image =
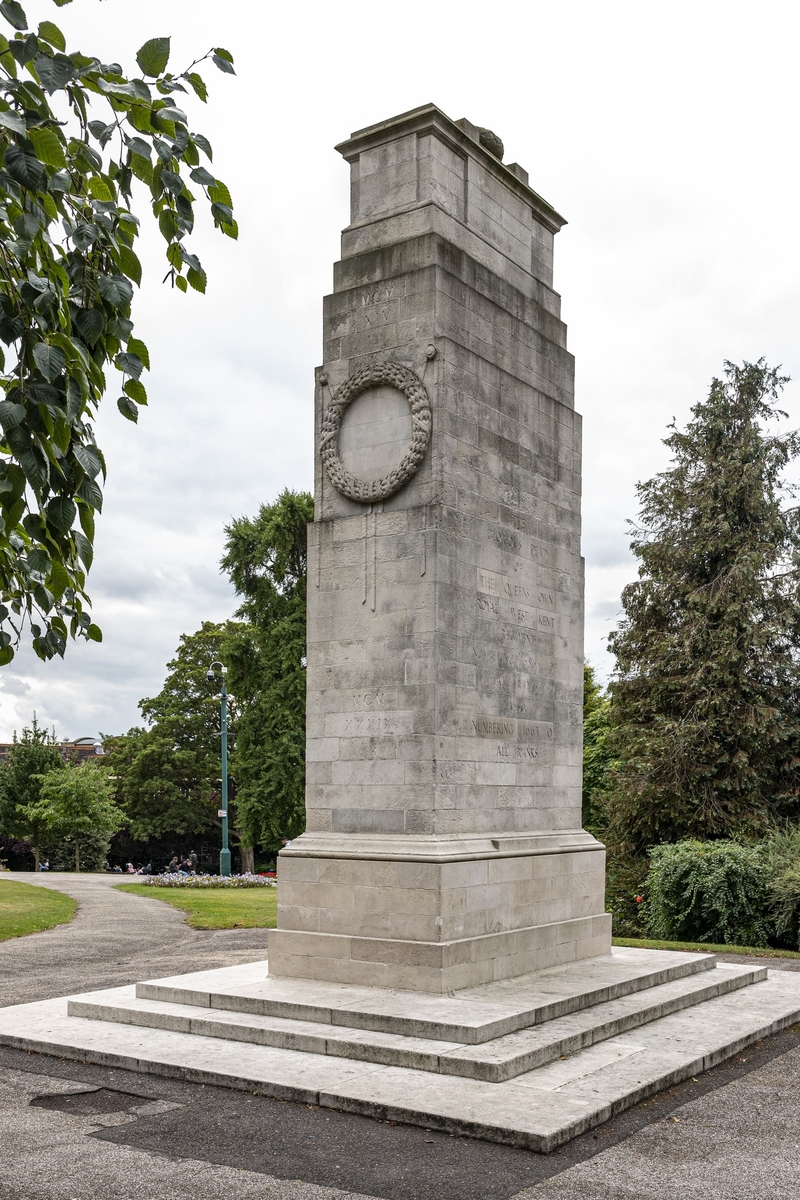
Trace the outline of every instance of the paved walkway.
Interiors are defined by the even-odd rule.
[[[203,1200],[430,1200],[599,1200],[800,1200],[800,1026],[748,1050],[714,1070],[636,1107],[548,1156],[249,1094],[0,1048],[0,1157],[3,1161],[1,1200],[153,1200],[181,1192]],[[171,906],[113,890],[120,876],[0,875],[0,888],[9,877],[62,891],[80,900],[74,922],[42,933],[0,943],[0,1004],[11,1004],[156,976],[261,959],[266,951],[267,930],[193,931]],[[799,960],[769,960],[770,969],[798,969]]]
[[[257,929],[198,931],[187,926],[182,912],[164,903],[119,891],[116,886],[127,879],[118,875],[92,874],[0,872],[0,888],[5,880],[15,880],[63,892],[79,901],[79,909],[71,922],[35,935],[0,942],[0,1006],[48,998],[98,988],[127,984],[150,978],[255,961],[266,957],[268,930]]]

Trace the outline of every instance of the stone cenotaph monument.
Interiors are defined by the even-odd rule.
[[[337,148],[351,167],[351,217],[324,310],[324,363],[317,373],[315,417],[315,519],[309,530],[308,636],[307,831],[279,855],[279,928],[269,935],[269,972],[276,976],[444,993],[610,952],[611,918],[604,914],[604,849],[581,825],[583,567],[580,552],[581,424],[573,403],[573,365],[553,281],[553,242],[564,220],[529,186],[527,171],[504,161],[499,137],[428,105],[358,132]]]
[[[357,133],[338,148],[351,165],[352,211],[324,314],[324,363],[317,373],[315,519],[309,530],[307,831],[279,854],[279,928],[270,931],[268,959],[0,1008],[0,1045],[176,1078],[547,1152],[662,1089],[690,1078],[800,1019],[800,976],[759,966],[716,962],[714,954],[614,947],[604,897],[604,847],[581,828],[582,568],[579,549],[580,423],[573,407],[573,366],[552,285],[552,245],[563,219],[530,188],[523,168],[504,164],[497,136],[428,105]]]

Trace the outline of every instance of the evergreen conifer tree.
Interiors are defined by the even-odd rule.
[[[724,379],[713,379],[707,400],[696,405],[686,430],[674,430],[665,441],[673,455],[672,467],[638,487],[641,509],[631,547],[639,562],[639,579],[623,591],[624,618],[609,641],[618,663],[611,688],[615,776],[610,798],[613,838],[638,855],[654,844],[688,838],[710,839],[758,833],[773,819],[800,816],[800,606],[796,595],[800,570],[800,526],[797,509],[787,506],[783,473],[800,448],[797,433],[774,433],[779,395],[787,380],[764,362],[725,365]]]

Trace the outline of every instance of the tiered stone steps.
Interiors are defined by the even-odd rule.
[[[766,979],[766,968],[738,967],[717,970],[712,956],[696,956],[695,960],[645,975],[632,974],[583,995],[568,991],[571,980],[563,967],[552,973],[564,989],[562,994],[524,1011],[527,1027],[519,1028],[520,1012],[493,1015],[487,1011],[481,1026],[475,1013],[466,1028],[453,1024],[452,1002],[442,1014],[442,1029],[436,1029],[435,1012],[415,1017],[397,1011],[410,1002],[409,994],[391,994],[396,1014],[355,1009],[345,1002],[338,1010],[310,1003],[301,1010],[310,1015],[297,1018],[271,1015],[276,1011],[298,1011],[290,1002],[270,996],[270,981],[248,985],[246,990],[211,992],[205,1005],[174,999],[184,993],[196,1002],[207,997],[203,991],[166,981],[137,985],[136,995],[120,995],[120,989],[68,1001],[68,1015],[231,1040],[497,1082],[501,1082],[672,1013]],[[485,1041],[483,1036],[489,1029],[518,1028]],[[666,976],[668,981],[632,991],[631,986]],[[616,999],[576,1004],[611,992]],[[392,1024],[404,1032],[388,1032]],[[562,1010],[566,1016],[549,1015]]]
[[[0,1043],[153,1073],[173,1075],[476,1136],[547,1151],[656,1091],[704,1070],[756,1040],[800,1019],[800,974],[717,963],[713,956],[621,949],[607,956],[442,996],[269,977],[264,962],[0,1010]]]

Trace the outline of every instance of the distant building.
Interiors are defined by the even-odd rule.
[[[79,764],[98,755],[103,755],[102,743],[96,738],[89,736],[84,736],[73,740],[60,743],[58,747],[59,752],[65,761],[77,761]],[[6,760],[13,743],[0,743],[0,761]]]

